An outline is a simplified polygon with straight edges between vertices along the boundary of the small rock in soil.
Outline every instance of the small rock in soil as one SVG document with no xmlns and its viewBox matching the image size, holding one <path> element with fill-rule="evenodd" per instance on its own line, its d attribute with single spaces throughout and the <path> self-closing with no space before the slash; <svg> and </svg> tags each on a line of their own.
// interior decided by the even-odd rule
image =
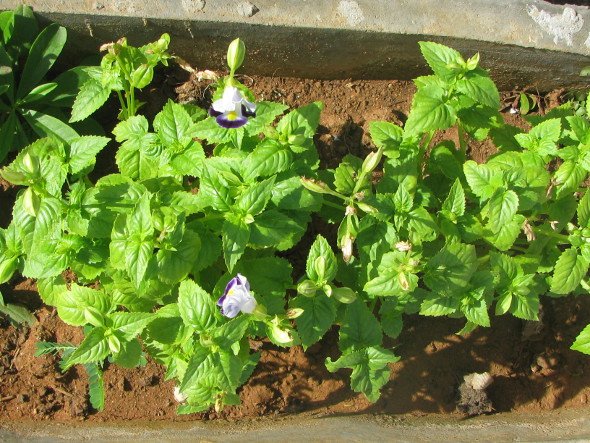
<svg viewBox="0 0 590 443">
<path fill-rule="evenodd" d="M 250 2 L 246 1 L 239 3 L 237 7 L 237 12 L 242 16 L 247 17 L 251 17 L 257 13 L 258 11 L 259 13 L 259 8 L 255 5 Z"/>
<path fill-rule="evenodd" d="M 466 414 L 469 416 L 473 416 L 490 413 L 494 410 L 492 403 L 485 390 L 491 382 L 491 377 L 486 373 L 480 374 L 475 373 L 464 376 L 464 381 L 459 387 L 459 400 L 457 404 L 457 409 L 461 412 Z"/>
</svg>

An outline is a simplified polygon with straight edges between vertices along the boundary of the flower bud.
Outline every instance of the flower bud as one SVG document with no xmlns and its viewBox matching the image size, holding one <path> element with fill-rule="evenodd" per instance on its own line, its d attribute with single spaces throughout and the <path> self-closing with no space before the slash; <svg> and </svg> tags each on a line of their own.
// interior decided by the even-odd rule
<svg viewBox="0 0 590 443">
<path fill-rule="evenodd" d="M 305 280 L 298 284 L 297 288 L 297 292 L 302 295 L 307 297 L 311 297 L 315 296 L 318 289 L 317 285 L 312 281 L 310 280 Z"/>
<path fill-rule="evenodd" d="M 401 252 L 406 252 L 411 250 L 412 248 L 412 244 L 406 241 L 400 241 L 395 244 L 395 249 L 396 249 Z"/>
<path fill-rule="evenodd" d="M 382 157 L 383 151 L 382 147 L 376 151 L 369 153 L 365 159 L 362 165 L 362 172 L 366 174 L 370 173 L 377 167 Z"/>
<path fill-rule="evenodd" d="M 25 168 L 28 171 L 32 174 L 37 174 L 39 170 L 39 161 L 37 157 L 36 156 L 32 156 L 28 153 L 26 153 L 23 157 L 22 161 Z"/>
<path fill-rule="evenodd" d="M 41 201 L 38 195 L 34 192 L 32 188 L 29 187 L 25 192 L 23 198 L 23 207 L 26 212 L 33 217 L 36 217 L 40 207 Z"/>
<path fill-rule="evenodd" d="M 323 194 L 330 193 L 330 189 L 324 182 L 317 180 L 301 177 L 300 181 L 304 187 L 310 191 Z"/>
<path fill-rule="evenodd" d="M 345 263 L 349 263 L 352 257 L 353 239 L 350 235 L 350 234 L 347 233 L 343 238 L 341 242 L 341 248 L 343 256 L 343 259 Z"/>
<path fill-rule="evenodd" d="M 291 145 L 299 146 L 303 144 L 306 141 L 307 137 L 306 138 L 304 134 L 292 134 L 288 136 L 288 143 Z"/>
<path fill-rule="evenodd" d="M 289 330 L 282 328 L 275 320 L 268 325 L 267 331 L 270 339 L 277 345 L 284 346 L 288 345 L 293 342 L 293 338 Z"/>
<path fill-rule="evenodd" d="M 13 256 L 0 262 L 0 284 L 7 282 L 12 276 L 16 270 L 18 266 L 18 256 Z"/>
<path fill-rule="evenodd" d="M 331 285 L 327 284 L 324 285 L 323 285 L 322 289 L 327 297 L 331 297 L 333 289 L 333 288 Z"/>
<path fill-rule="evenodd" d="M 376 208 L 365 203 L 359 202 L 357 202 L 357 205 L 359 209 L 366 213 L 377 213 L 378 211 Z"/>
<path fill-rule="evenodd" d="M 349 304 L 354 302 L 357 298 L 357 294 L 351 288 L 345 287 L 339 288 L 332 288 L 332 295 L 335 299 L 341 303 L 345 304 Z"/>
<path fill-rule="evenodd" d="M 187 395 L 183 394 L 178 386 L 176 386 L 173 391 L 174 399 L 179 403 L 184 403 L 187 399 L 188 398 Z"/>
<path fill-rule="evenodd" d="M 111 352 L 111 353 L 116 354 L 120 353 L 121 348 L 121 344 L 119 339 L 114 335 L 109 335 L 107 339 L 108 345 Z"/>
<path fill-rule="evenodd" d="M 245 44 L 238 38 L 231 42 L 228 48 L 227 55 L 227 62 L 231 72 L 235 72 L 242 64 L 245 56 Z"/>
</svg>

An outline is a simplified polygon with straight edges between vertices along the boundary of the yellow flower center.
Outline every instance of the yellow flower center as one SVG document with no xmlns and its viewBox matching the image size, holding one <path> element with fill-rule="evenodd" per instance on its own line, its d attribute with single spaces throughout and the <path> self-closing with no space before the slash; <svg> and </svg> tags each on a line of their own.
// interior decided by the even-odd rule
<svg viewBox="0 0 590 443">
<path fill-rule="evenodd" d="M 232 111 L 227 114 L 226 118 L 231 121 L 236 120 L 238 117 L 237 113 L 234 111 Z"/>
</svg>

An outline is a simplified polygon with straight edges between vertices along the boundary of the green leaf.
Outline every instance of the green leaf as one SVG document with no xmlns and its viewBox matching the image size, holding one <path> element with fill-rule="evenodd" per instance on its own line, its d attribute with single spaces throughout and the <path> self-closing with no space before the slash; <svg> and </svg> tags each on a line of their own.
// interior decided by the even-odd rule
<svg viewBox="0 0 590 443">
<path fill-rule="evenodd" d="M 395 356 L 391 351 L 384 349 L 379 346 L 375 346 L 344 353 L 337 361 L 333 362 L 330 358 L 326 359 L 326 367 L 330 372 L 334 372 L 342 368 L 352 368 L 351 381 L 351 386 L 354 391 L 364 393 L 371 402 L 375 402 L 380 396 L 380 389 L 389 381 L 390 373 L 388 364 L 399 361 L 399 357 Z"/>
<path fill-rule="evenodd" d="M 138 367 L 141 363 L 142 359 L 142 348 L 140 343 L 137 339 L 133 339 L 129 341 L 121 341 L 121 348 L 119 352 L 113 356 L 113 362 L 122 367 L 130 369 Z"/>
<path fill-rule="evenodd" d="M 398 149 L 403 137 L 403 129 L 400 127 L 392 123 L 384 121 L 372 121 L 369 125 L 369 129 L 372 140 L 376 147 L 384 149 L 384 155 L 391 157 L 395 157 L 399 156 Z"/>
<path fill-rule="evenodd" d="M 169 99 L 165 106 L 156 116 L 153 123 L 154 128 L 157 132 L 160 139 L 165 146 L 173 146 L 177 144 L 184 146 L 191 142 L 194 135 L 194 127 L 193 122 L 189 114 L 182 105 L 175 103 Z"/>
<path fill-rule="evenodd" d="M 360 158 L 352 155 L 346 155 L 334 172 L 334 183 L 336 191 L 345 195 L 352 195 L 356 184 L 357 178 L 363 162 Z"/>
<path fill-rule="evenodd" d="M 443 98 L 444 91 L 440 88 L 427 87 L 419 90 L 414 96 L 410 112 L 404 128 L 406 133 L 413 135 L 424 133 L 430 131 L 447 129 L 455 123 L 456 119 L 456 114 L 454 108 L 446 102 Z"/>
<path fill-rule="evenodd" d="M 85 316 L 85 308 L 91 308 L 96 309 L 99 313 L 106 314 L 110 308 L 110 301 L 104 292 L 75 284 L 72 284 L 70 290 L 58 292 L 55 296 L 55 303 L 61 320 L 70 325 L 75 326 L 82 326 L 88 323 Z"/>
<path fill-rule="evenodd" d="M 16 96 L 19 98 L 23 98 L 38 84 L 52 66 L 62 50 L 67 38 L 67 32 L 65 28 L 55 24 L 51 24 L 44 29 L 37 37 L 33 43 L 30 50 L 22 72 L 20 81 Z"/>
<path fill-rule="evenodd" d="M 148 132 L 148 123 L 145 117 L 141 116 L 134 116 L 118 124 L 113 130 L 116 140 L 123 143 L 116 154 L 116 162 L 122 174 L 134 179 L 149 179 L 157 176 L 160 163 L 158 155 L 157 135 Z"/>
<path fill-rule="evenodd" d="M 236 200 L 236 207 L 244 214 L 256 215 L 262 212 L 272 196 L 272 191 L 275 181 L 275 175 L 263 181 L 255 183 L 249 186 Z"/>
<path fill-rule="evenodd" d="M 430 259 L 426 265 L 426 272 L 423 278 L 427 286 L 434 291 L 440 292 L 441 291 L 451 293 L 459 291 L 466 287 L 471 277 L 477 268 L 477 258 L 474 246 L 460 243 L 452 243 L 444 246 L 435 256 Z"/>
<path fill-rule="evenodd" d="M 451 188 L 447 197 L 442 205 L 442 210 L 446 212 L 456 218 L 463 216 L 465 212 L 465 194 L 463 188 L 459 179 L 457 178 L 454 182 Z"/>
<path fill-rule="evenodd" d="M 186 326 L 194 327 L 197 333 L 202 333 L 216 324 L 215 315 L 216 309 L 215 302 L 209 294 L 194 282 L 191 280 L 184 280 L 179 286 L 178 305 L 180 314 Z"/>
<path fill-rule="evenodd" d="M 280 103 L 262 101 L 256 103 L 256 116 L 250 119 L 245 127 L 248 133 L 253 135 L 257 135 L 265 130 L 268 126 L 272 124 L 277 116 L 283 113 L 289 107 Z"/>
<path fill-rule="evenodd" d="M 488 226 L 493 232 L 497 232 L 500 228 L 513 219 L 517 212 L 518 208 L 518 197 L 514 191 L 510 190 L 498 189 L 492 196 L 489 202 L 488 222 Z"/>
<path fill-rule="evenodd" d="M 36 321 L 36 319 L 32 313 L 28 309 L 23 306 L 18 305 L 10 303 L 5 304 L 2 299 L 2 295 L 0 292 L 0 313 L 4 314 L 10 318 L 11 322 L 19 324 L 26 324 L 32 326 Z"/>
<path fill-rule="evenodd" d="M 401 183 L 393 197 L 393 201 L 396 211 L 397 212 L 402 213 L 406 213 L 410 211 L 413 207 L 414 203 L 412 195 L 408 192 L 403 184 Z"/>
<path fill-rule="evenodd" d="M 482 104 L 496 110 L 500 107 L 500 97 L 497 89 L 493 81 L 481 70 L 467 72 L 463 78 L 458 80 L 456 86 L 458 91 L 464 94 L 477 103 Z"/>
<path fill-rule="evenodd" d="M 58 118 L 52 116 L 35 110 L 30 109 L 21 114 L 39 137 L 54 137 L 66 144 L 72 143 L 75 139 L 79 138 L 79 134 L 71 127 Z"/>
<path fill-rule="evenodd" d="M 105 329 L 101 327 L 97 327 L 92 329 L 79 346 L 63 363 L 64 370 L 76 364 L 83 364 L 103 361 L 110 353 L 107 337 L 105 335 Z"/>
<path fill-rule="evenodd" d="M 388 299 L 382 302 L 379 311 L 382 329 L 385 334 L 392 338 L 397 338 L 402 331 L 403 325 L 403 320 L 402 315 L 404 312 L 404 308 L 396 300 Z"/>
<path fill-rule="evenodd" d="M 156 253 L 156 259 L 158 267 L 159 279 L 165 283 L 171 284 L 175 284 L 184 279 L 192 269 L 200 254 L 200 250 L 202 245 L 200 238 L 193 230 L 185 229 L 182 237 L 178 236 L 173 240 L 165 241 L 161 245 L 162 248 Z M 177 229 L 183 225 L 178 224 Z"/>
<path fill-rule="evenodd" d="M 88 380 L 89 398 L 91 406 L 98 411 L 104 410 L 105 400 L 105 392 L 102 371 L 97 363 L 87 363 L 85 367 L 88 374 Z"/>
<path fill-rule="evenodd" d="M 577 351 L 590 355 L 590 325 L 587 325 L 577 337 L 575 341 L 571 347 L 571 349 Z"/>
<path fill-rule="evenodd" d="M 250 237 L 250 228 L 241 217 L 229 216 L 223 223 L 222 236 L 224 259 L 227 267 L 230 272 L 232 271 L 235 265 L 244 252 Z"/>
<path fill-rule="evenodd" d="M 84 136 L 77 139 L 73 140 L 70 146 L 69 163 L 70 173 L 75 174 L 86 168 L 93 166 L 96 160 L 96 156 L 108 143 L 110 139 L 106 137 L 94 136 Z"/>
<path fill-rule="evenodd" d="M 567 294 L 574 291 L 588 272 L 589 262 L 583 256 L 578 254 L 577 248 L 571 247 L 563 251 L 556 263 L 551 286 L 551 292 L 558 294 Z"/>
<path fill-rule="evenodd" d="M 142 281 L 146 273 L 149 261 L 153 254 L 154 243 L 153 238 L 153 225 L 151 215 L 149 194 L 145 193 L 142 197 L 132 212 L 126 219 L 126 228 L 123 233 L 123 239 L 118 232 L 116 236 L 113 230 L 113 240 L 111 243 L 111 251 L 116 240 L 124 243 L 124 259 L 125 267 L 132 281 L 138 286 Z"/>
<path fill-rule="evenodd" d="M 583 197 L 581 198 L 577 207 L 577 218 L 579 227 L 582 228 L 590 227 L 590 191 L 586 190 Z"/>
<path fill-rule="evenodd" d="M 336 305 L 333 299 L 328 297 L 325 294 L 321 293 L 313 297 L 299 296 L 293 299 L 290 304 L 291 308 L 303 309 L 303 313 L 296 319 L 297 328 L 304 350 L 321 339 L 330 328 L 336 319 Z"/>
<path fill-rule="evenodd" d="M 276 141 L 271 139 L 266 139 L 257 146 L 248 156 L 244 162 L 241 175 L 246 182 L 251 181 L 259 177 L 267 177 L 289 169 L 293 161 L 291 151 Z"/>
<path fill-rule="evenodd" d="M 111 91 L 110 87 L 102 85 L 99 81 L 89 77 L 81 87 L 79 92 L 76 97 L 72 107 L 72 112 L 70 120 L 71 123 L 81 121 L 87 118 L 102 106 L 109 98 Z"/>
<path fill-rule="evenodd" d="M 325 283 L 333 280 L 337 273 L 337 261 L 335 255 L 327 241 L 323 236 L 318 235 L 311 247 L 309 252 L 306 264 L 306 271 L 309 278 L 318 284 L 318 286 L 323 286 Z"/>
<path fill-rule="evenodd" d="M 355 302 L 347 305 L 341 327 L 339 332 L 340 336 L 339 346 L 342 351 L 352 349 L 354 350 L 369 346 L 379 346 L 382 342 L 383 334 L 379 322 L 362 300 L 357 299 Z"/>
<path fill-rule="evenodd" d="M 434 293 L 427 297 L 421 304 L 419 314 L 426 316 L 435 316 L 435 317 L 453 314 L 459 309 L 459 300 L 455 297 L 442 295 L 437 293 Z"/>
<path fill-rule="evenodd" d="M 278 132 L 287 136 L 300 134 L 311 139 L 315 134 L 319 123 L 321 111 L 323 110 L 324 105 L 320 102 L 315 102 L 294 110 L 289 113 L 280 120 L 276 128 Z"/>
<path fill-rule="evenodd" d="M 222 325 L 214 330 L 212 340 L 222 349 L 230 349 L 233 344 L 241 340 L 246 333 L 249 323 L 249 315 L 239 315 L 239 316 Z"/>
<path fill-rule="evenodd" d="M 555 173 L 554 178 L 557 184 L 557 197 L 559 198 L 576 191 L 586 177 L 587 173 L 585 169 L 577 162 L 568 160 L 563 162 L 562 164 Z"/>
<path fill-rule="evenodd" d="M 114 312 L 108 316 L 112 322 L 112 328 L 122 334 L 125 340 L 131 340 L 143 332 L 146 326 L 157 318 L 156 314 L 141 312 Z"/>
<path fill-rule="evenodd" d="M 467 160 L 463 166 L 465 177 L 473 193 L 477 196 L 484 200 L 488 200 L 501 185 L 501 176 L 498 176 L 488 165 L 482 164 L 478 164 L 472 160 Z"/>
<path fill-rule="evenodd" d="M 278 181 L 273 188 L 271 201 L 280 209 L 287 210 L 292 210 L 312 212 L 320 211 L 322 198 L 320 194 L 313 193 L 304 188 L 301 184 L 300 178 L 297 175 L 286 180 Z"/>
<path fill-rule="evenodd" d="M 462 71 L 461 66 L 464 61 L 459 52 L 453 49 L 438 43 L 430 42 L 419 42 L 420 50 L 426 61 L 436 75 L 442 79 L 449 81 L 453 79 Z"/>
</svg>

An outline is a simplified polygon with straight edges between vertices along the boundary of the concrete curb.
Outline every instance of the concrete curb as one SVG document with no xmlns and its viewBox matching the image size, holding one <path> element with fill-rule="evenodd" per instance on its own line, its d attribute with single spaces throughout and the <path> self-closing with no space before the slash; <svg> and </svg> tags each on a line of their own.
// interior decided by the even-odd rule
<svg viewBox="0 0 590 443">
<path fill-rule="evenodd" d="M 5 442 L 75 440 L 111 441 L 130 442 L 140 440 L 145 442 L 180 441 L 232 442 L 236 441 L 277 442 L 361 442 L 384 441 L 451 441 L 455 442 L 492 441 L 517 441 L 530 442 L 553 441 L 588 441 L 590 437 L 590 420 L 587 409 L 557 411 L 550 413 L 528 414 L 501 414 L 477 417 L 466 420 L 456 416 L 427 415 L 422 417 L 370 415 L 314 417 L 310 415 L 268 418 L 257 420 L 198 422 L 131 422 L 103 424 L 97 423 L 54 423 L 48 422 L 0 424 L 0 440 Z"/>
<path fill-rule="evenodd" d="M 582 6 L 560 6 L 537 0 L 297 0 L 166 0 L 67 0 L 28 0 L 30 4 L 42 18 L 60 23 L 69 28 L 71 50 L 79 51 L 96 50 L 100 43 L 126 36 L 136 44 L 153 40 L 163 32 L 171 33 L 173 51 L 200 69 L 223 69 L 224 52 L 228 42 L 239 35 L 248 46 L 248 59 L 243 72 L 250 74 L 320 78 L 409 79 L 428 72 L 418 50 L 417 41 L 434 40 L 454 47 L 468 56 L 477 51 L 501 88 L 533 86 L 543 90 L 587 85 L 589 81 L 578 76 L 581 69 L 590 63 L 590 8 Z M 22 0 L 3 0 L 1 8 L 12 8 Z"/>
</svg>

